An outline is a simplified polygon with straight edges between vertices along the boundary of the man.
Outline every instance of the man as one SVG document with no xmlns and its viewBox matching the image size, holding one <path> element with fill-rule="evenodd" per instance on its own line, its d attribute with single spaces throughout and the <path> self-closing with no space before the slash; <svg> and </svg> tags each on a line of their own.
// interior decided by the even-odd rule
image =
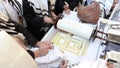
<svg viewBox="0 0 120 68">
<path fill-rule="evenodd" d="M 0 6 L 1 4 L 0 9 L 0 30 L 3 30 L 7 32 L 8 33 L 13 36 L 17 36 L 18 38 L 16 38 L 20 40 L 19 38 L 21 38 L 22 40 L 26 40 L 28 45 L 30 46 L 28 47 L 35 47 L 35 44 L 38 48 L 39 46 L 39 49 L 37 51 L 33 52 L 29 50 L 28 51 L 29 54 L 34 58 L 39 56 L 43 56 L 46 55 L 51 47 L 51 43 L 49 42 L 44 41 L 46 42 L 40 42 L 35 39 L 30 33 L 31 32 L 27 31 L 27 29 L 22 26 L 18 23 L 10 19 L 8 19 L 10 18 L 5 15 L 9 15 L 8 16 L 10 15 L 7 13 L 10 13 L 8 12 L 12 10 L 7 11 L 5 10 L 8 8 L 4 7 L 6 4 L 10 6 L 7 0 L 0 0 Z M 11 16 L 13 14 L 12 12 Z M 25 48 L 27 46 L 26 44 Z"/>
<path fill-rule="evenodd" d="M 21 32 L 22 33 L 26 36 L 27 41 L 30 45 L 28 46 L 34 47 L 31 45 L 35 45 L 39 47 L 39 49 L 35 51 L 27 50 L 28 53 L 34 58 L 45 56 L 48 52 L 50 48 L 51 50 L 51 45 L 50 44 L 52 43 L 48 42 L 44 41 L 45 42 L 40 42 L 36 41 L 34 37 L 23 27 L 19 24 L 14 21 L 10 20 L 6 21 L 8 19 L 5 20 L 1 19 L 1 18 L 2 17 L 5 17 L 3 16 L 1 16 L 1 14 L 0 15 L 0 20 L 1 20 L 0 23 L 0 31 L 3 30 L 10 34 L 16 41 L 19 45 L 25 49 L 26 49 L 26 47 L 23 41 L 23 39 L 22 41 L 20 37 L 19 39 L 19 36 L 18 32 Z M 60 68 L 67 68 L 67 61 L 66 60 L 62 60 L 64 61 L 60 64 Z M 16 27 L 15 28 L 15 29 L 12 28 Z M 15 31 L 19 31 L 17 32 Z"/>
<path fill-rule="evenodd" d="M 48 11 L 49 13 L 48 9 L 45 9 L 41 8 L 41 5 L 42 4 L 41 1 L 43 0 L 23 0 L 23 15 L 27 23 L 27 28 L 32 34 L 33 35 L 39 40 L 42 38 L 41 35 L 42 33 L 40 31 L 43 26 L 44 28 L 45 23 L 47 23 L 50 24 L 48 23 L 53 24 L 53 20 L 49 17 L 48 16 Z M 45 6 L 49 6 L 47 5 L 45 5 Z M 43 6 L 42 7 L 44 7 L 44 4 Z"/>
<path fill-rule="evenodd" d="M 1 6 L 0 7 L 1 8 L 0 13 L 0 32 L 2 30 L 7 32 L 9 34 L 15 39 L 17 43 L 21 45 L 25 50 L 27 50 L 28 53 L 34 58 L 45 56 L 51 48 L 51 42 L 43 41 L 40 42 L 35 39 L 29 32 L 28 30 L 15 21 L 11 19 L 7 16 L 6 16 L 8 14 L 6 10 L 4 9 L 6 9 L 3 4 L 2 6 L 1 3 L 4 2 L 6 3 L 8 1 L 4 0 L 0 0 L 0 4 Z M 28 51 L 26 47 L 38 47 L 38 50 L 34 51 L 29 50 Z M 60 68 L 66 68 L 67 64 L 66 60 L 64 64 L 62 62 Z M 25 39 L 27 43 L 25 46 Z M 5 12 L 7 14 L 5 15 L 4 14 Z M 1 11 L 5 10 L 4 12 Z"/>
</svg>

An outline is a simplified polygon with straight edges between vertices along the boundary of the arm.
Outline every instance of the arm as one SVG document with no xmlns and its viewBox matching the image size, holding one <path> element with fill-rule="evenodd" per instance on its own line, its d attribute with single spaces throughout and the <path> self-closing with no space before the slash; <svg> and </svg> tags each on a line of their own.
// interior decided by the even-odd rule
<svg viewBox="0 0 120 68">
<path fill-rule="evenodd" d="M 52 19 L 46 16 L 37 16 L 37 13 L 35 13 L 33 7 L 29 5 L 32 3 L 30 3 L 26 0 L 23 0 L 23 15 L 26 21 L 28 26 L 33 26 L 39 28 L 40 29 L 43 25 L 44 27 L 44 22 L 47 23 L 52 23 L 53 25 L 53 23 Z"/>
<path fill-rule="evenodd" d="M 31 56 L 33 59 L 37 58 L 38 57 L 46 55 L 48 53 L 49 49 L 51 49 L 50 43 L 46 42 L 40 42 L 38 43 L 42 46 L 40 48 L 34 51 L 28 50 L 27 51 Z"/>
<path fill-rule="evenodd" d="M 68 62 L 67 60 L 63 60 L 60 65 L 60 68 L 67 68 Z"/>
<path fill-rule="evenodd" d="M 34 53 L 34 56 L 35 58 L 46 55 L 49 51 L 49 49 L 53 48 L 51 46 L 51 42 L 43 41 L 42 42 L 38 42 L 37 44 L 39 48 L 40 49 L 38 49 L 32 53 Z"/>
<path fill-rule="evenodd" d="M 39 49 L 35 51 L 27 50 L 27 52 L 34 58 L 32 59 L 39 57 L 39 56 L 43 56 L 47 54 L 49 50 L 50 48 L 51 50 L 51 42 L 43 41 L 45 42 L 40 42 L 35 39 L 29 32 L 30 31 L 26 31 L 28 30 L 26 29 L 22 26 L 14 21 L 10 20 L 7 22 L 10 22 L 14 23 L 15 27 L 15 31 L 17 31 L 21 33 L 25 36 L 28 43 L 30 45 L 34 46 L 35 45 L 39 47 Z"/>
<path fill-rule="evenodd" d="M 33 46 L 36 45 L 37 41 L 38 42 L 31 34 L 28 30 L 16 22 L 12 20 L 9 20 L 8 23 L 11 22 L 15 25 L 15 31 L 16 31 L 23 34 L 25 36 L 25 40 L 26 39 L 28 44 Z"/>
</svg>

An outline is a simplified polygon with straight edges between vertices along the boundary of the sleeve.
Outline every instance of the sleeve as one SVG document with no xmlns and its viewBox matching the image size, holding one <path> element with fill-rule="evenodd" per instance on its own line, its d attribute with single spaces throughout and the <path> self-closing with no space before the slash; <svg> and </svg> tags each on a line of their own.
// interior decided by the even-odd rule
<svg viewBox="0 0 120 68">
<path fill-rule="evenodd" d="M 27 50 L 27 51 L 32 58 L 35 59 L 35 55 L 34 54 L 31 50 Z"/>
<path fill-rule="evenodd" d="M 30 46 L 35 46 L 37 42 L 38 41 L 34 38 L 36 37 L 33 37 L 29 31 L 21 25 L 16 22 L 12 20 L 7 21 L 10 22 L 12 22 L 15 26 L 15 31 L 16 31 L 23 34 L 24 35 L 27 42 Z"/>
</svg>

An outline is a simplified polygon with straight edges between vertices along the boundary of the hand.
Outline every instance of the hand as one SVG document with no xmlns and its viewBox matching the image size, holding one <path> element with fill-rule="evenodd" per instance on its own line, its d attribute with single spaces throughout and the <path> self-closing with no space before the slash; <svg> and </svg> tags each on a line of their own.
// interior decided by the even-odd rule
<svg viewBox="0 0 120 68">
<path fill-rule="evenodd" d="M 69 5 L 66 1 L 64 7 L 63 5 L 64 11 L 66 14 L 70 14 L 70 12 Z"/>
<path fill-rule="evenodd" d="M 61 64 L 60 63 L 60 68 L 67 68 L 68 61 L 67 60 L 63 60 Z"/>
<path fill-rule="evenodd" d="M 53 24 L 53 20 L 49 17 L 45 16 L 44 19 L 45 24 L 46 23 L 50 23 Z"/>
<path fill-rule="evenodd" d="M 39 51 L 39 56 L 42 56 L 46 55 L 49 51 L 50 48 L 51 50 L 51 42 L 43 41 L 44 42 L 40 42 L 38 43 Z"/>
<path fill-rule="evenodd" d="M 66 1 L 64 7 L 63 5 L 64 10 L 65 10 L 69 8 L 69 5 Z"/>
<path fill-rule="evenodd" d="M 51 12 L 51 17 L 54 21 L 55 20 L 59 17 L 53 12 Z"/>
<path fill-rule="evenodd" d="M 63 11 L 67 14 L 70 14 L 70 9 L 67 9 Z"/>
</svg>

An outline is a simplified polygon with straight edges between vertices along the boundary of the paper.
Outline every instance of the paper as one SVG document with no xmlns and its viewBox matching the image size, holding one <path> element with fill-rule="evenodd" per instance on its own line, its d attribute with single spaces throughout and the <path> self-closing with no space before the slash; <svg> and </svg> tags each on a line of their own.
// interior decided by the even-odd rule
<svg viewBox="0 0 120 68">
<path fill-rule="evenodd" d="M 15 40 L 13 40 L 13 38 L 6 33 L 7 32 L 1 31 L 0 34 L 0 56 L 1 54 L 0 59 L 0 68 L 38 68 L 37 64 L 35 62 L 31 56 L 18 44 L 17 44 Z"/>
<path fill-rule="evenodd" d="M 87 50 L 88 44 L 87 46 L 88 42 L 87 40 L 78 40 L 73 38 L 68 34 L 66 34 L 58 32 L 53 38 L 51 41 L 52 43 L 53 41 L 53 44 L 57 46 L 64 51 L 66 51 L 72 53 L 76 55 L 85 55 L 85 54 Z"/>
<path fill-rule="evenodd" d="M 57 28 L 62 30 L 73 34 L 81 37 L 85 39 L 90 39 L 91 36 L 94 28 L 92 26 L 88 26 L 88 25 L 77 22 L 67 19 L 63 19 L 59 20 L 57 24 Z"/>
<path fill-rule="evenodd" d="M 77 12 L 71 11 L 70 10 L 70 14 L 65 14 L 67 13 L 63 12 L 64 17 L 62 18 L 68 19 L 74 21 L 79 22 L 80 20 L 77 15 Z"/>
</svg>

